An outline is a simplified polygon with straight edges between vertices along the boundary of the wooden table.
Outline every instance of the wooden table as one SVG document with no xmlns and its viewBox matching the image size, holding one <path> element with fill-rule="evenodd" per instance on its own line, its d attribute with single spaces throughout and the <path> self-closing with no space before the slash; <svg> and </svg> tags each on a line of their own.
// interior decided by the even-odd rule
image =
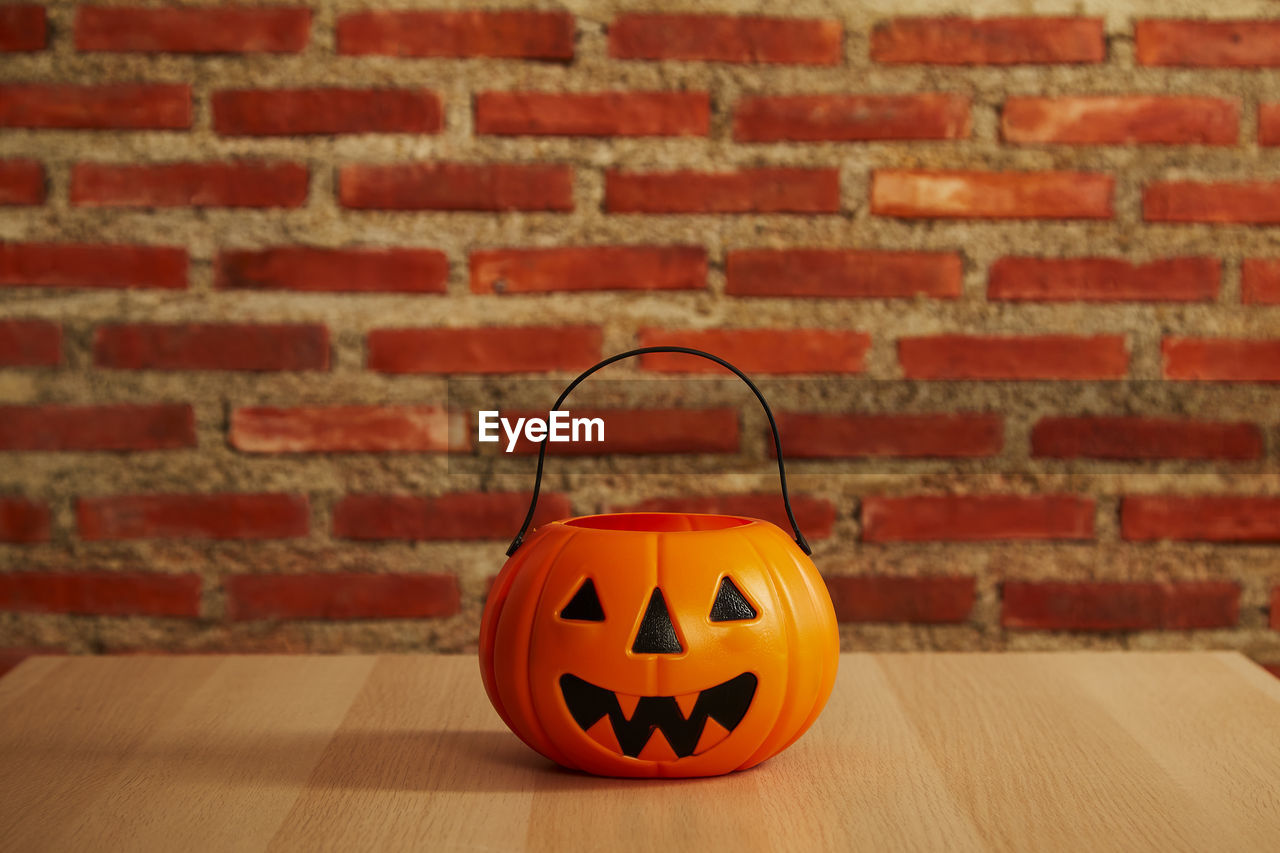
<svg viewBox="0 0 1280 853">
<path fill-rule="evenodd" d="M 856 654 L 843 656 L 835 694 L 816 727 L 793 748 L 752 771 L 709 780 L 639 782 L 596 778 L 556 769 L 505 731 L 483 695 L 476 661 L 469 656 L 32 658 L 0 681 L 0 848 L 7 850 L 571 850 L 740 851 L 763 850 L 1280 850 L 1280 683 L 1236 653 L 1065 653 L 1061 654 Z"/>
</svg>

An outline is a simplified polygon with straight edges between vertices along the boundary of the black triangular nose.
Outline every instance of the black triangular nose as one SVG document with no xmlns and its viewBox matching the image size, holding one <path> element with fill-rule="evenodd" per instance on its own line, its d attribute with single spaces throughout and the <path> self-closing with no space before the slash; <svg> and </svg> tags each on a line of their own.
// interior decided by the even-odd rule
<svg viewBox="0 0 1280 853">
<path fill-rule="evenodd" d="M 632 647 L 632 653 L 649 654 L 675 654 L 683 651 L 675 631 L 661 591 L 655 587 L 652 594 Z"/>
</svg>

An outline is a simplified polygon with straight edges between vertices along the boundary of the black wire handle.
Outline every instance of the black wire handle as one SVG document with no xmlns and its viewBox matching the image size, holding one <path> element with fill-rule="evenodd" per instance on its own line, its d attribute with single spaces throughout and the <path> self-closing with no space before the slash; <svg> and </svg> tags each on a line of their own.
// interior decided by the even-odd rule
<svg viewBox="0 0 1280 853">
<path fill-rule="evenodd" d="M 791 507 L 786 479 L 785 466 L 778 428 L 773 414 L 763 394 L 747 375 L 726 360 L 707 352 L 691 348 L 674 346 L 656 346 L 635 349 L 612 356 L 587 369 L 569 384 L 557 399 L 552 407 L 552 411 L 558 411 L 570 393 L 589 376 L 612 363 L 634 356 L 652 353 L 676 353 L 694 355 L 713 361 L 734 373 L 748 386 L 760 403 L 767 417 L 772 433 L 778 465 L 782 497 L 787 516 L 795 537 L 796 543 L 807 556 L 812 553 L 810 546 L 800 530 Z M 541 440 L 533 491 L 529 508 L 521 527 L 505 553 L 510 557 L 521 545 L 534 516 L 539 495 L 549 437 L 549 433 Z"/>
</svg>

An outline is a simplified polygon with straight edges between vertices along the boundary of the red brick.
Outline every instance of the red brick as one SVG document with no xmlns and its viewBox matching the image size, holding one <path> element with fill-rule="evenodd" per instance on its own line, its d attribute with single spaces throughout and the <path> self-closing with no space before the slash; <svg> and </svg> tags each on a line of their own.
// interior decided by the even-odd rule
<svg viewBox="0 0 1280 853">
<path fill-rule="evenodd" d="M 1242 301 L 1246 304 L 1269 305 L 1280 305 L 1280 258 L 1265 259 L 1261 258 L 1245 259 L 1242 266 Z"/>
<path fill-rule="evenodd" d="M 706 92 L 656 92 L 543 93 L 533 92 L 481 92 L 475 98 L 475 133 L 480 134 L 503 135 L 608 136 L 708 136 L 710 121 L 710 99 Z"/>
<path fill-rule="evenodd" d="M 1017 17 L 974 19 L 958 17 L 920 17 L 916 18 L 896 18 L 876 26 L 872 33 L 870 51 L 873 60 L 884 63 L 911 63 L 953 65 L 979 65 L 1099 63 L 1107 59 L 1103 22 L 1100 18 L 1042 17 Z"/>
<path fill-rule="evenodd" d="M 362 494 L 345 496 L 334 508 L 334 535 L 340 538 L 362 540 L 503 540 L 515 536 L 528 508 L 529 494 L 513 492 L 480 493 L 449 493 L 435 498 L 422 496 Z M 534 526 L 571 516 L 570 502 L 564 495 L 543 493 L 539 499 Z"/>
<path fill-rule="evenodd" d="M 1006 100 L 1002 112 L 1002 136 L 1006 141 L 1020 143 L 1114 144 L 1185 144 L 1234 145 L 1239 138 L 1239 101 L 1217 98 L 1181 96 L 1092 96 L 1088 97 L 1011 97 Z"/>
<path fill-rule="evenodd" d="M 726 294 L 739 296 L 817 297 L 822 298 L 909 298 L 919 295 L 947 299 L 958 298 L 962 291 L 963 261 L 959 253 L 940 253 L 811 249 L 749 249 L 728 252 Z"/>
<path fill-rule="evenodd" d="M 425 405 L 411 406 L 341 405 L 337 406 L 267 407 L 243 407 L 233 409 L 228 436 L 233 447 L 241 451 L 260 453 L 430 451 L 451 450 L 448 412 L 441 407 Z"/>
<path fill-rule="evenodd" d="M 90 245 L 63 243 L 0 243 L 0 286 L 62 287 L 67 288 L 143 288 L 186 289 L 188 262 L 186 249 L 172 247 L 109 245 Z"/>
<path fill-rule="evenodd" d="M 1069 335 L 997 336 L 940 335 L 936 336 L 901 338 L 898 343 L 898 356 L 905 377 L 911 379 L 1099 379 L 1122 378 L 1127 375 L 1129 360 L 1124 337 L 1116 335 L 1076 336 Z"/>
<path fill-rule="evenodd" d="M 198 617 L 201 582 L 196 574 L 171 575 L 137 572 L 70 571 L 63 572 L 27 571 L 0 573 L 0 611 L 126 616 L 135 615 L 178 617 Z"/>
<path fill-rule="evenodd" d="M 1261 224 L 1280 224 L 1280 181 L 1208 182 L 1184 181 L 1155 182 L 1146 186 L 1143 192 L 1143 213 L 1146 221 L 1167 222 L 1195 222 Z"/>
<path fill-rule="evenodd" d="M 560 291 L 675 290 L 700 290 L 706 288 L 707 252 L 701 246 L 599 246 L 538 249 L 505 249 L 473 252 L 470 257 L 471 291 L 477 293 L 540 293 Z"/>
<path fill-rule="evenodd" d="M 98 85 L 44 84 L 0 84 L 0 127 L 82 129 L 187 129 L 191 127 L 191 89 L 187 84 L 145 84 L 119 83 Z"/>
<path fill-rule="evenodd" d="M 970 98 L 961 95 L 938 93 L 904 95 L 831 95 L 746 97 L 737 103 L 733 119 L 734 140 L 750 142 L 791 141 L 854 141 L 875 140 L 964 139 L 970 136 Z"/>
<path fill-rule="evenodd" d="M 976 598 L 975 578 L 959 576 L 921 577 L 867 576 L 828 576 L 824 577 L 839 621 L 862 623 L 907 623 L 930 624 L 962 623 L 968 620 Z"/>
<path fill-rule="evenodd" d="M 1121 503 L 1121 531 L 1126 540 L 1143 541 L 1164 539 L 1188 541 L 1280 543 L 1280 497 L 1268 496 L 1205 495 L 1200 496 L 1150 495 L 1146 496 L 1126 496 Z"/>
<path fill-rule="evenodd" d="M 81 538 L 87 541 L 100 541 L 146 539 L 255 540 L 292 538 L 306 536 L 309 530 L 309 503 L 306 496 L 285 494 L 167 494 L 84 497 L 78 499 L 76 507 L 78 528 Z"/>
<path fill-rule="evenodd" d="M 839 170 L 832 168 L 811 169 L 780 167 L 765 167 L 715 173 L 688 171 L 645 173 L 606 171 L 605 210 L 614 213 L 834 213 L 840 210 L 839 185 Z"/>
<path fill-rule="evenodd" d="M 380 10 L 355 12 L 339 16 L 337 23 L 337 48 L 339 54 L 372 54 L 419 57 L 483 57 L 567 61 L 574 57 L 575 24 L 571 13 L 558 11 L 546 12 L 516 10 L 495 12 L 390 11 Z"/>
<path fill-rule="evenodd" d="M 639 346 L 684 346 L 708 351 L 728 361 L 749 374 L 798 374 L 859 373 L 863 371 L 866 353 L 870 345 L 870 335 L 861 332 L 802 328 L 675 330 L 645 328 L 639 331 Z M 708 360 L 679 353 L 654 353 L 641 356 L 641 367 L 646 370 L 668 373 L 717 373 L 728 375 L 724 368 Z"/>
<path fill-rule="evenodd" d="M 1280 102 L 1259 104 L 1259 124 L 1258 141 L 1261 146 L 1273 146 L 1280 145 Z"/>
<path fill-rule="evenodd" d="M 573 210 L 573 171 L 571 166 L 558 164 L 511 164 L 421 163 L 385 165 L 346 165 L 339 169 L 339 198 L 344 207 L 358 209 L 413 210 L 495 211 L 523 210 L 564 212 Z"/>
<path fill-rule="evenodd" d="M 440 131 L 443 119 L 440 100 L 434 92 L 420 89 L 369 89 L 314 88 L 310 89 L 246 90 L 225 90 L 212 93 L 213 129 L 221 135 L 254 136 L 383 133 L 431 134 Z"/>
<path fill-rule="evenodd" d="M 1273 676 L 1280 678 L 1280 664 L 1270 663 L 1259 663 L 1258 665 Z M 1277 627 L 1274 623 L 1272 626 L 1273 629 Z"/>
<path fill-rule="evenodd" d="M 842 58 L 843 28 L 838 20 L 745 16 L 676 14 L 632 14 L 620 14 L 609 26 L 609 56 L 622 59 L 659 60 L 663 59 L 741 63 L 767 63 L 821 65 L 838 65 Z"/>
<path fill-rule="evenodd" d="M 49 506 L 45 503 L 17 497 L 0 497 L 0 542 L 15 544 L 35 544 L 51 541 L 51 514 Z"/>
<path fill-rule="evenodd" d="M 1264 451 L 1262 432 L 1256 424 L 1196 421 L 1172 418 L 1083 416 L 1079 417 L 1045 417 L 1036 422 L 1031 434 L 1032 454 L 1037 457 L 1115 459 L 1210 459 L 1241 460 L 1262 458 Z"/>
<path fill-rule="evenodd" d="M 1236 583 L 1217 581 L 1164 583 L 1146 582 L 1028 582 L 1008 581 L 1003 584 L 1001 623 L 1006 628 L 1071 631 L 1189 630 L 1236 627 L 1238 621 L 1239 587 Z"/>
<path fill-rule="evenodd" d="M 790 458 L 912 457 L 983 457 L 1000 454 L 1004 443 L 1004 423 L 1000 415 L 973 413 L 938 414 L 841 414 L 782 412 L 777 419 L 784 442 L 784 454 Z"/>
<path fill-rule="evenodd" d="M 193 409 L 187 404 L 111 404 L 88 405 L 43 404 L 0 406 L 0 451 L 99 451 L 160 450 L 197 446 Z"/>
<path fill-rule="evenodd" d="M 226 250 L 218 252 L 214 267 L 215 288 L 224 289 L 271 290 L 333 292 L 445 293 L 450 266 L 447 257 L 442 251 L 422 249 L 326 249 L 301 246 L 285 246 L 258 250 Z"/>
<path fill-rule="evenodd" d="M 44 202 L 46 194 L 44 168 L 38 161 L 24 159 L 0 160 L 0 206 L 23 205 L 38 205 Z"/>
<path fill-rule="evenodd" d="M 134 207 L 204 207 L 297 208 L 306 203 L 309 179 L 307 166 L 295 163 L 239 162 L 221 162 L 124 165 L 97 163 L 78 163 L 71 168 L 70 203 L 79 206 Z"/>
<path fill-rule="evenodd" d="M 94 362 L 96 366 L 119 369 L 268 371 L 275 370 L 327 370 L 329 366 L 329 337 L 326 327 L 317 325 L 181 324 L 175 325 L 122 324 L 97 327 L 94 337 Z"/>
<path fill-rule="evenodd" d="M 1280 67 L 1280 22 L 1261 20 L 1226 21 L 1178 20 L 1138 20 L 1135 26 L 1136 53 L 1139 64 L 1162 66 L 1243 67 Z"/>
<path fill-rule="evenodd" d="M 21 51 L 26 52 L 43 50 L 47 43 L 47 32 L 46 13 L 44 7 L 31 4 L 21 4 L 0 7 L 0 51 L 16 52 Z"/>
<path fill-rule="evenodd" d="M 306 47 L 309 36 L 311 13 L 307 8 L 293 7 L 254 8 L 245 6 L 214 6 L 199 8 L 164 8 L 81 6 L 76 9 L 75 42 L 78 51 L 167 53 L 298 53 Z"/>
<path fill-rule="evenodd" d="M 780 494 L 773 492 L 763 493 L 716 495 L 699 495 L 683 497 L 659 497 L 646 499 L 632 505 L 611 510 L 615 512 L 664 512 L 738 515 L 765 520 L 787 531 L 791 530 Z M 836 509 L 829 500 L 805 495 L 791 494 L 791 505 L 798 524 L 807 539 L 813 541 L 830 538 L 836 518 Z"/>
<path fill-rule="evenodd" d="M 367 341 L 367 365 L 369 369 L 386 373 L 430 373 L 453 374 L 521 373 L 584 369 L 601 358 L 602 333 L 600 328 L 589 326 L 528 326 L 509 327 L 375 329 L 369 333 Z"/>
<path fill-rule="evenodd" d="M 460 611 L 460 592 L 456 576 L 443 574 L 373 574 L 312 572 L 298 575 L 234 575 L 225 580 L 229 618 L 236 621 L 267 619 L 328 620 L 418 618 L 440 618 L 455 615 Z"/>
<path fill-rule="evenodd" d="M 0 366 L 12 367 L 57 366 L 62 362 L 61 346 L 62 342 L 61 327 L 57 324 L 42 320 L 11 320 L 0 320 Z"/>
<path fill-rule="evenodd" d="M 1074 495 L 920 495 L 901 497 L 866 497 L 862 503 L 863 540 L 870 542 L 1029 540 L 1092 540 L 1094 533 L 1094 500 Z"/>
<path fill-rule="evenodd" d="M 1136 263 L 1116 258 L 1060 258 L 1004 257 L 995 261 L 989 270 L 988 298 L 993 300 L 1118 302 L 1126 301 L 1177 302 L 1212 302 L 1218 294 L 1220 279 L 1220 261 L 1210 257 L 1186 257 L 1161 259 L 1145 263 Z"/>
<path fill-rule="evenodd" d="M 1163 374 L 1166 379 L 1187 380 L 1266 382 L 1280 382 L 1280 338 L 1265 340 L 1166 337 L 1162 342 Z"/>
<path fill-rule="evenodd" d="M 1112 201 L 1114 179 L 1110 174 L 1077 172 L 1003 172 L 877 169 L 872 173 L 871 210 L 876 215 L 909 218 L 1064 219 L 1109 219 L 1113 216 Z"/>
<path fill-rule="evenodd" d="M 730 408 L 702 409 L 584 409 L 570 408 L 573 418 L 600 418 L 605 422 L 604 442 L 577 442 L 549 444 L 549 454 L 557 456 L 628 454 L 664 454 L 737 453 L 740 448 L 738 411 Z M 539 452 L 540 442 L 531 442 L 521 438 L 512 452 L 535 455 Z M 505 411 L 501 414 L 506 418 L 531 417 L 547 418 L 546 411 Z M 508 439 L 500 429 L 500 446 L 505 450 Z"/>
</svg>

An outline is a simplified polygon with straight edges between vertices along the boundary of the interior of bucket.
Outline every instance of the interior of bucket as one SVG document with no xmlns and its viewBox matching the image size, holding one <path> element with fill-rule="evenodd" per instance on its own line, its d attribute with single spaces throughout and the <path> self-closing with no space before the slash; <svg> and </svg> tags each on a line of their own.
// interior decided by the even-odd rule
<svg viewBox="0 0 1280 853">
<path fill-rule="evenodd" d="M 644 532 L 673 532 L 721 530 L 750 524 L 752 519 L 725 515 L 652 512 L 654 513 L 621 513 L 597 515 L 571 519 L 564 522 L 567 526 L 605 530 Z"/>
</svg>

